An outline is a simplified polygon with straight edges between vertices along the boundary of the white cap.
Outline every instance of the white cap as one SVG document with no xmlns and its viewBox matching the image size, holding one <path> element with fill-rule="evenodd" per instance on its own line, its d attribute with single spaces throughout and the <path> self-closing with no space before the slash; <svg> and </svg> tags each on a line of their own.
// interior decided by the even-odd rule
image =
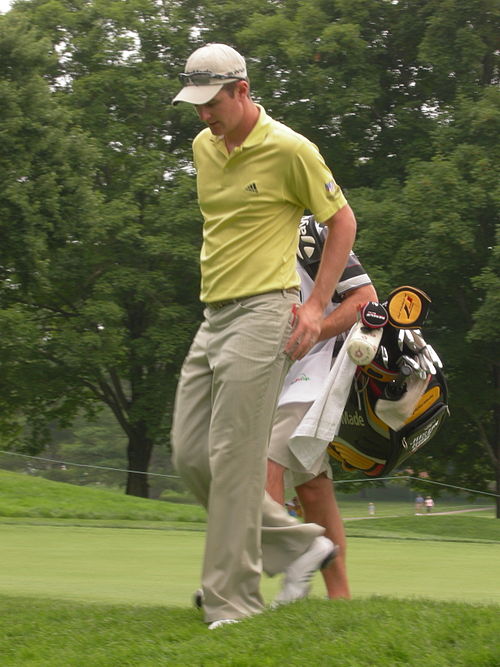
<svg viewBox="0 0 500 667">
<path fill-rule="evenodd" d="M 185 85 L 172 101 L 174 105 L 180 102 L 187 102 L 198 105 L 207 103 L 221 90 L 224 84 L 234 81 L 247 78 L 247 73 L 245 59 L 233 48 L 224 44 L 213 43 L 199 48 L 191 54 L 186 63 L 184 73 L 179 76 L 185 79 Z M 189 75 L 193 75 L 193 79 L 189 79 Z"/>
</svg>

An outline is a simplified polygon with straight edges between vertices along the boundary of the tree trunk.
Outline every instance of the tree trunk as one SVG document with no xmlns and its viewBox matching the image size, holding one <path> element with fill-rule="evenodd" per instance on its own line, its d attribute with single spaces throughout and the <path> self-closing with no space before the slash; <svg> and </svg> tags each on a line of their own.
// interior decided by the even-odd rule
<svg viewBox="0 0 500 667">
<path fill-rule="evenodd" d="M 500 520 L 500 464 L 497 464 L 496 473 L 496 489 L 495 491 L 497 495 L 496 500 L 496 518 Z"/>
<path fill-rule="evenodd" d="M 149 498 L 149 492 L 148 471 L 153 445 L 151 439 L 144 435 L 147 429 L 137 428 L 129 438 L 127 451 L 128 457 L 128 465 L 129 471 L 127 479 L 126 494 L 145 498 Z"/>
<path fill-rule="evenodd" d="M 493 409 L 493 440 L 492 444 L 493 452 L 493 466 L 495 471 L 496 485 L 495 491 L 497 495 L 496 500 L 496 518 L 500 520 L 500 406 L 497 399 L 497 401 Z M 494 364 L 494 388 L 497 397 L 500 389 L 500 364 Z"/>
</svg>

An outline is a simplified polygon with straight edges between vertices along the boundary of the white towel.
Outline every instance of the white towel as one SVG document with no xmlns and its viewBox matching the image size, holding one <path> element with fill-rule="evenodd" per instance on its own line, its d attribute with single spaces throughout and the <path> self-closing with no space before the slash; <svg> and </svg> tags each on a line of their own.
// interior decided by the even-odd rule
<svg viewBox="0 0 500 667">
<path fill-rule="evenodd" d="M 306 469 L 310 468 L 320 457 L 324 456 L 326 448 L 340 428 L 341 419 L 349 393 L 356 367 L 347 354 L 347 344 L 352 333 L 352 328 L 331 369 L 320 394 L 311 406 L 292 436 L 289 445 L 291 451 L 294 455 Z"/>
<path fill-rule="evenodd" d="M 406 381 L 406 391 L 400 399 L 396 401 L 391 401 L 384 399 L 378 399 L 375 405 L 375 414 L 394 431 L 400 430 L 416 409 L 419 400 L 424 393 L 431 378 L 429 374 L 426 379 L 422 379 L 415 375 L 410 375 Z"/>
</svg>

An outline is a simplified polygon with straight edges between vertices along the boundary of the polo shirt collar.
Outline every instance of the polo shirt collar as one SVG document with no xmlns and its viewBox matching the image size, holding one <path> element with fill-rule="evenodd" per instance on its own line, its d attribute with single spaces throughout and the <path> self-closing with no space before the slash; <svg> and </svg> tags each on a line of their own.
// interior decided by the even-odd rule
<svg viewBox="0 0 500 667">
<path fill-rule="evenodd" d="M 242 149 L 251 147 L 260 144 L 264 139 L 268 132 L 271 121 L 270 117 L 266 114 L 265 110 L 261 105 L 257 104 L 260 112 L 256 124 L 239 148 Z M 215 145 L 224 140 L 223 135 L 216 136 L 212 135 L 210 139 Z"/>
<path fill-rule="evenodd" d="M 261 143 L 267 134 L 271 121 L 264 109 L 261 105 L 257 104 L 260 112 L 257 122 L 252 130 L 243 143 L 241 147 L 249 147 L 257 145 Z"/>
</svg>

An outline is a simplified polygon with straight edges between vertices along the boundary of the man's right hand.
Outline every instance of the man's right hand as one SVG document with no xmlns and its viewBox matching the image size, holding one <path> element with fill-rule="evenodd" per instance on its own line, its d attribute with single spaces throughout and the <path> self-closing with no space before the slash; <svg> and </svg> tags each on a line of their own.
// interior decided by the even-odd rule
<svg viewBox="0 0 500 667">
<path fill-rule="evenodd" d="M 323 317 L 323 309 L 312 301 L 309 300 L 300 306 L 295 308 L 296 322 L 292 333 L 285 347 L 286 354 L 294 361 L 301 359 L 309 352 L 319 339 Z"/>
</svg>

